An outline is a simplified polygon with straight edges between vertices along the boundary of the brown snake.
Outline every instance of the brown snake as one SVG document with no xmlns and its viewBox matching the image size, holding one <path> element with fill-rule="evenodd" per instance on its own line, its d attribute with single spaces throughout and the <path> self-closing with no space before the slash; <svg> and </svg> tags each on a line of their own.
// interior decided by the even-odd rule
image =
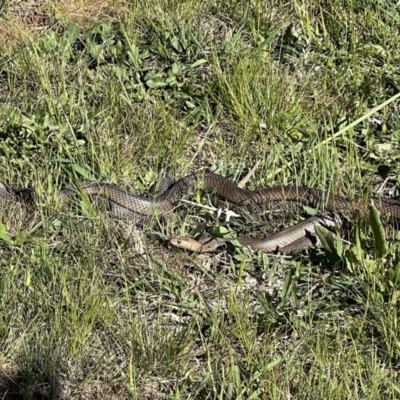
<svg viewBox="0 0 400 400">
<path fill-rule="evenodd" d="M 215 190 L 220 197 L 239 205 L 260 205 L 271 207 L 278 202 L 297 202 L 310 207 L 316 208 L 324 203 L 325 209 L 334 212 L 321 214 L 304 221 L 299 224 L 264 239 L 240 238 L 235 239 L 240 243 L 253 249 L 267 252 L 273 252 L 279 249 L 282 253 L 289 254 L 295 253 L 314 244 L 309 235 L 315 235 L 315 226 L 320 225 L 330 227 L 340 224 L 341 220 L 337 213 L 344 213 L 362 209 L 360 203 L 355 203 L 339 196 L 330 196 L 327 201 L 323 202 L 324 194 L 321 190 L 304 187 L 285 186 L 251 190 L 239 188 L 233 181 L 211 172 L 203 174 L 191 174 L 178 180 L 170 185 L 161 193 L 153 198 L 139 196 L 128 192 L 113 185 L 97 183 L 87 183 L 82 186 L 82 191 L 91 196 L 100 196 L 107 199 L 111 207 L 111 215 L 119 218 L 129 216 L 134 213 L 145 215 L 156 215 L 163 216 L 172 211 L 176 203 L 185 195 L 198 186 L 206 190 Z M 212 251 L 224 244 L 229 239 L 216 239 L 199 242 L 191 238 L 176 238 L 171 238 L 171 243 L 179 247 L 201 252 Z M 15 189 L 0 182 L 0 200 L 11 203 L 20 202 L 34 202 L 34 189 Z M 374 202 L 382 216 L 389 216 L 400 221 L 400 201 L 384 197 L 369 197 L 369 203 Z M 76 191 L 69 189 L 62 189 L 59 194 L 63 202 L 68 203 L 74 198 Z"/>
<path fill-rule="evenodd" d="M 240 237 L 231 239 L 219 238 L 208 238 L 206 237 L 196 240 L 190 237 L 171 237 L 170 242 L 177 247 L 183 248 L 197 253 L 213 252 L 225 246 L 228 241 L 236 240 L 241 246 L 246 246 L 254 250 L 259 250 L 268 253 L 272 253 L 278 250 L 283 255 L 293 255 L 311 247 L 319 242 L 315 230 L 315 226 L 334 227 L 341 222 L 339 216 L 332 213 L 324 213 L 317 216 L 313 217 L 264 239 L 256 239 L 244 237 Z"/>
</svg>

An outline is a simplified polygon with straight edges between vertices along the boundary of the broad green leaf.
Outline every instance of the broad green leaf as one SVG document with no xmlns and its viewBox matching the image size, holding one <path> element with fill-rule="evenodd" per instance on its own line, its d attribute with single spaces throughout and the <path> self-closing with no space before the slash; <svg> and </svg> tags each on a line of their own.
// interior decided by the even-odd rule
<svg viewBox="0 0 400 400">
<path fill-rule="evenodd" d="M 91 176 L 90 172 L 85 169 L 79 165 L 75 163 L 70 164 L 75 171 L 86 179 L 91 180 L 96 180 Z"/>
<path fill-rule="evenodd" d="M 190 65 L 190 69 L 191 67 L 192 69 L 204 64 L 208 62 L 209 61 L 205 59 L 201 59 L 194 62 L 194 63 Z"/>
<path fill-rule="evenodd" d="M 176 75 L 179 73 L 179 68 L 177 63 L 173 63 L 171 69 L 172 73 Z"/>
<path fill-rule="evenodd" d="M 326 228 L 322 226 L 317 226 L 315 227 L 317 235 L 321 242 L 324 248 L 328 252 L 328 256 L 331 262 L 336 263 L 342 259 L 343 251 L 343 244 L 341 239 L 336 236 Z"/>
<path fill-rule="evenodd" d="M 156 174 L 153 172 L 155 171 L 149 170 L 145 175 L 144 179 L 146 183 L 148 183 L 153 182 L 156 178 Z"/>
<path fill-rule="evenodd" d="M 17 234 L 16 236 L 15 234 L 14 240 L 14 244 L 18 246 L 22 246 L 25 242 L 26 240 L 26 236 L 25 236 L 21 234 Z"/>
<path fill-rule="evenodd" d="M 11 239 L 7 233 L 7 232 L 6 228 L 4 224 L 0 222 L 0 240 L 4 241 L 5 243 L 9 245 L 13 245 L 14 243 L 12 239 Z"/>
<path fill-rule="evenodd" d="M 179 39 L 175 38 L 171 43 L 172 47 L 179 53 L 183 50 L 181 42 Z"/>
<path fill-rule="evenodd" d="M 25 275 L 24 283 L 26 287 L 29 287 L 31 284 L 31 272 L 29 268 L 28 268 Z"/>
<path fill-rule="evenodd" d="M 163 87 L 167 85 L 161 77 L 159 77 L 155 76 L 155 77 L 146 81 L 146 85 L 150 88 L 156 88 Z"/>
<path fill-rule="evenodd" d="M 332 233 L 329 230 L 322 226 L 315 226 L 315 230 L 324 248 L 331 253 L 335 253 L 335 248 L 334 237 Z"/>
<path fill-rule="evenodd" d="M 231 238 L 235 237 L 235 235 L 233 231 L 227 227 L 222 225 L 220 225 L 216 231 L 216 235 L 225 237 L 226 238 Z"/>
<path fill-rule="evenodd" d="M 80 34 L 80 30 L 78 26 L 75 24 L 72 23 L 68 24 L 65 32 L 64 35 L 68 40 L 70 43 L 74 43 L 78 38 Z"/>
<path fill-rule="evenodd" d="M 316 209 L 305 206 L 303 206 L 304 211 L 308 214 L 308 215 L 313 216 L 317 215 L 318 211 Z"/>
<path fill-rule="evenodd" d="M 186 106 L 191 109 L 195 108 L 196 106 L 196 105 L 189 101 L 185 101 Z"/>
<path fill-rule="evenodd" d="M 374 246 L 378 257 L 381 258 L 385 257 L 388 251 L 388 247 L 383 226 L 380 218 L 379 213 L 375 206 L 372 203 L 369 208 L 369 214 L 370 222 L 374 237 Z"/>
<path fill-rule="evenodd" d="M 239 369 L 235 364 L 231 369 L 231 375 L 232 379 L 235 384 L 237 390 L 239 390 L 241 386 L 240 370 Z"/>
</svg>

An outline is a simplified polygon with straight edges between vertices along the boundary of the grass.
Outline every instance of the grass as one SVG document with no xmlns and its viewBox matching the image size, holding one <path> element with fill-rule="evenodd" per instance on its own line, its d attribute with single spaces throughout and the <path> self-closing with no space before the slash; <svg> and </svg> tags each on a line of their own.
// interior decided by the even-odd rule
<svg viewBox="0 0 400 400">
<path fill-rule="evenodd" d="M 354 219 L 347 243 L 337 245 L 333 255 L 324 250 L 290 259 L 233 249 L 213 255 L 193 255 L 172 248 L 165 239 L 171 235 L 231 231 L 247 235 L 266 235 L 296 222 L 296 216 L 273 217 L 259 210 L 242 210 L 229 227 L 211 211 L 182 202 L 169 217 L 117 221 L 91 207 L 85 199 L 68 209 L 60 207 L 57 191 L 64 186 L 75 186 L 86 180 L 108 181 L 135 192 L 147 192 L 166 175 L 181 176 L 204 167 L 239 181 L 259 158 L 263 162 L 247 187 L 289 184 L 314 186 L 332 194 L 366 198 L 371 193 L 398 196 L 400 135 L 398 107 L 400 46 L 398 9 L 389 1 L 358 0 L 242 2 L 196 1 L 72 1 L 66 2 L 5 2 L 2 6 L 0 73 L 0 181 L 20 187 L 35 187 L 38 199 L 34 210 L 19 206 L 2 206 L 0 238 L 0 398 L 149 399 L 356 399 L 399 398 L 400 333 L 398 327 L 399 245 L 388 224 L 384 229 L 393 240 L 386 241 L 376 217 L 370 224 Z M 216 201 L 212 195 L 199 192 L 189 199 L 204 206 Z"/>
</svg>

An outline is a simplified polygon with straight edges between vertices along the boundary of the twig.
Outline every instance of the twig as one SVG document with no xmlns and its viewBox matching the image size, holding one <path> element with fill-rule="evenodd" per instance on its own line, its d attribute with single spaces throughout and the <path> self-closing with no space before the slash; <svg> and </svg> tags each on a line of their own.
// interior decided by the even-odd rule
<svg viewBox="0 0 400 400">
<path fill-rule="evenodd" d="M 258 168 L 261 162 L 261 160 L 258 160 L 251 170 L 248 173 L 238 184 L 238 187 L 242 188 L 245 187 L 245 186 L 249 180 L 253 175 Z"/>
<path fill-rule="evenodd" d="M 198 207 L 203 208 L 210 211 L 217 212 L 217 216 L 220 217 L 223 212 L 226 216 L 224 221 L 229 222 L 230 218 L 233 217 L 240 217 L 240 215 L 231 210 L 230 210 L 226 208 L 222 209 L 223 208 L 216 208 L 212 206 L 207 206 L 182 199 L 181 202 Z"/>
</svg>

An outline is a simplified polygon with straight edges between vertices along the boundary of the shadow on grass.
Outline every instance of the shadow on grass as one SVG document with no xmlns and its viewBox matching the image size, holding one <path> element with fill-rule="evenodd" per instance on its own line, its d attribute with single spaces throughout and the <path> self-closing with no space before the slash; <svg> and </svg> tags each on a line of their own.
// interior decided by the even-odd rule
<svg viewBox="0 0 400 400">
<path fill-rule="evenodd" d="M 43 373 L 38 373 L 26 368 L 27 369 L 22 369 L 13 374 L 9 374 L 3 371 L 0 371 L 0 399 L 17 400 L 36 400 L 65 399 L 69 398 L 69 389 L 68 384 L 64 377 L 58 376 L 52 378 Z"/>
</svg>

